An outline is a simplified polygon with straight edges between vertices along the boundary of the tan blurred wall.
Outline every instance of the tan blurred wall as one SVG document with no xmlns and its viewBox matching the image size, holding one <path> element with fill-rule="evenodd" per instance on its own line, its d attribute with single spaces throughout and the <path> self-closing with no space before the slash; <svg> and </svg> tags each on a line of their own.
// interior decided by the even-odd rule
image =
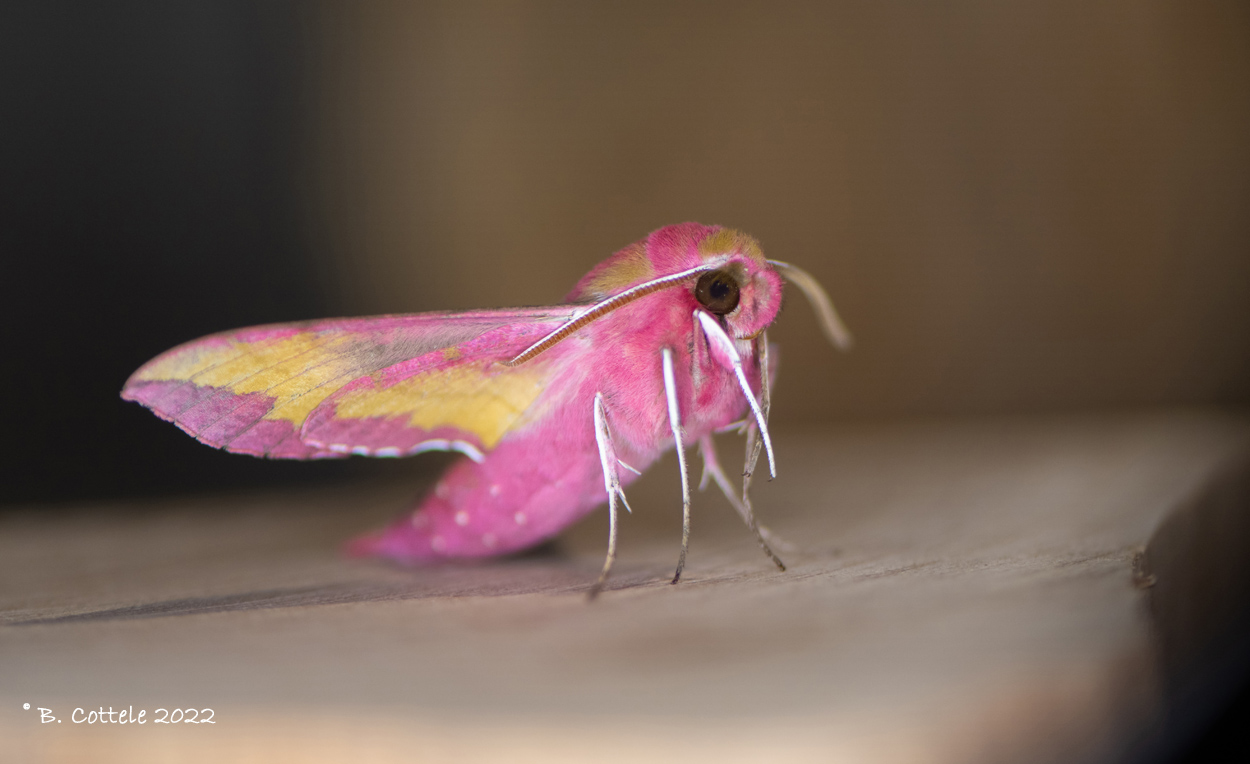
<svg viewBox="0 0 1250 764">
<path fill-rule="evenodd" d="M 838 356 L 822 345 L 807 306 L 794 294 L 773 335 L 784 347 L 777 416 L 785 419 L 1250 401 L 1250 4 L 1242 2 L 896 2 L 818 3 L 458 2 L 441 3 L 327 3 L 322 7 L 319 112 L 313 127 L 317 198 L 313 225 L 328 259 L 325 276 L 348 313 L 539 304 L 556 301 L 595 262 L 660 225 L 691 219 L 743 228 L 760 238 L 770 256 L 800 263 L 824 280 L 860 342 L 852 353 Z"/>
</svg>

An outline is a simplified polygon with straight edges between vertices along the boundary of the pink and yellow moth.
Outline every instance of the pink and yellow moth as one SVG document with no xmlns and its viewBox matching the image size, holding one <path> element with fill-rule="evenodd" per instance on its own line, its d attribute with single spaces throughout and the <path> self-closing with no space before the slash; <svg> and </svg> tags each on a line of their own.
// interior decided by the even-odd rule
<svg viewBox="0 0 1250 764">
<path fill-rule="evenodd" d="M 776 566 L 785 569 L 753 515 L 748 490 L 762 447 L 775 476 L 775 462 L 767 424 L 772 366 L 766 331 L 780 309 L 784 277 L 810 298 L 826 336 L 839 348 L 851 342 L 824 289 L 803 269 L 764 257 L 755 239 L 735 230 L 687 222 L 659 229 L 600 263 L 579 281 L 562 306 L 395 315 L 268 325 L 215 334 L 175 347 L 143 365 L 127 380 L 121 397 L 141 403 L 207 445 L 256 456 L 297 459 L 335 458 L 352 454 L 393 458 L 434 450 L 459 451 L 468 457 L 452 465 L 416 509 L 380 532 L 357 539 L 350 548 L 354 554 L 383 556 L 406 562 L 501 555 L 539 544 L 606 501 L 610 524 L 607 558 L 592 595 L 604 585 L 615 557 L 618 502 L 628 509 L 623 488 L 675 445 L 681 474 L 684 531 L 674 584 L 682 574 L 689 542 L 691 497 L 684 447 L 698 442 L 705 464 L 702 487 L 711 479 L 722 490 Z M 746 432 L 747 457 L 740 497 L 715 458 L 712 434 L 735 429 Z"/>
</svg>

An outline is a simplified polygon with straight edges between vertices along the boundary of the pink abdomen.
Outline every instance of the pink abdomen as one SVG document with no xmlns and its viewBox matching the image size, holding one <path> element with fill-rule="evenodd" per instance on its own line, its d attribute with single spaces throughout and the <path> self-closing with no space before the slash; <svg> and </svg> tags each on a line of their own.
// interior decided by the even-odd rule
<svg viewBox="0 0 1250 764">
<path fill-rule="evenodd" d="M 413 512 L 405 515 L 380 533 L 357 538 L 349 547 L 352 554 L 390 557 L 400 561 L 482 557 L 518 551 L 547 540 L 606 500 L 599 458 L 593 443 L 553 442 L 549 435 L 540 446 L 534 437 L 506 438 L 479 463 L 466 458 L 449 468 L 432 491 Z M 632 473 L 624 473 L 622 479 L 635 477 Z"/>
</svg>

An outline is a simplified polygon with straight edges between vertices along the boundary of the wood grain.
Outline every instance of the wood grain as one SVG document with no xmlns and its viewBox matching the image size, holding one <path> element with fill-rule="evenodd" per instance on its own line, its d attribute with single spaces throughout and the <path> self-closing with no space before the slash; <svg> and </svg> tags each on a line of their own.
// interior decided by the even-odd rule
<svg viewBox="0 0 1250 764">
<path fill-rule="evenodd" d="M 80 507 L 60 514 L 14 511 L 0 520 L 0 738 L 18 761 L 625 761 L 641 759 L 932 762 L 1118 760 L 1156 744 L 1179 673 L 1192 674 L 1194 649 L 1224 637 L 1237 619 L 1197 616 L 1151 600 L 1157 589 L 1173 604 L 1209 577 L 1190 575 L 1199 561 L 1246 554 L 1245 523 L 1223 523 L 1220 543 L 1181 543 L 1176 516 L 1242 517 L 1250 498 L 1250 421 L 1207 411 L 1139 415 L 934 421 L 778 432 L 779 477 L 755 494 L 762 517 L 788 544 L 786 574 L 774 570 L 720 496 L 696 494 L 692 550 L 684 583 L 669 586 L 680 537 L 680 501 L 671 457 L 629 491 L 636 514 L 623 517 L 617 573 L 598 602 L 584 598 L 601 562 L 607 521 L 597 515 L 538 553 L 492 563 L 411 569 L 341 558 L 342 540 L 405 509 L 423 486 L 391 484 Z M 100 707 L 213 707 L 215 726 L 89 726 L 68 721 L 72 709 Z M 1232 612 L 1236 585 L 1205 593 L 1207 612 Z M 64 723 L 43 725 L 25 704 L 53 709 Z M 1166 635 L 1184 633 L 1188 648 L 1165 650 Z"/>
</svg>

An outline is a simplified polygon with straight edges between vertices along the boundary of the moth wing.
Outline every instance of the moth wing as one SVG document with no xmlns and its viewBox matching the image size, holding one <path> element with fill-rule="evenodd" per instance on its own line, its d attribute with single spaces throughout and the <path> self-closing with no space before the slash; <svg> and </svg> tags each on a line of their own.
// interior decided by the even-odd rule
<svg viewBox="0 0 1250 764">
<path fill-rule="evenodd" d="M 329 396 L 309 414 L 299 436 L 306 445 L 327 452 L 395 457 L 430 450 L 459 450 L 478 460 L 514 427 L 547 386 L 555 365 L 541 361 L 510 367 L 502 364 L 550 331 L 551 325 L 543 325 L 536 331 L 510 326 L 488 332 L 466 343 L 392 365 L 348 383 Z"/>
<path fill-rule="evenodd" d="M 552 308 L 399 315 L 268 325 L 212 335 L 171 349 L 145 364 L 131 376 L 121 392 L 124 399 L 136 401 L 206 444 L 234 452 L 277 458 L 309 459 L 340 456 L 353 450 L 330 449 L 320 440 L 306 442 L 300 437 L 312 413 L 345 387 L 357 391 L 398 379 L 397 375 L 420 376 L 424 368 L 437 369 L 438 386 L 461 384 L 494 395 L 492 384 L 473 386 L 492 361 L 516 353 L 569 317 L 574 308 Z M 383 442 L 366 427 L 358 427 L 363 443 Z M 429 430 L 430 440 L 455 433 L 448 427 Z M 438 408 L 441 400 L 427 396 L 417 404 Z M 484 445 L 491 439 L 475 435 L 467 441 Z M 488 431 L 475 420 L 469 432 Z M 375 455 L 398 455 L 385 450 Z M 378 451 L 357 449 L 358 454 Z"/>
</svg>

